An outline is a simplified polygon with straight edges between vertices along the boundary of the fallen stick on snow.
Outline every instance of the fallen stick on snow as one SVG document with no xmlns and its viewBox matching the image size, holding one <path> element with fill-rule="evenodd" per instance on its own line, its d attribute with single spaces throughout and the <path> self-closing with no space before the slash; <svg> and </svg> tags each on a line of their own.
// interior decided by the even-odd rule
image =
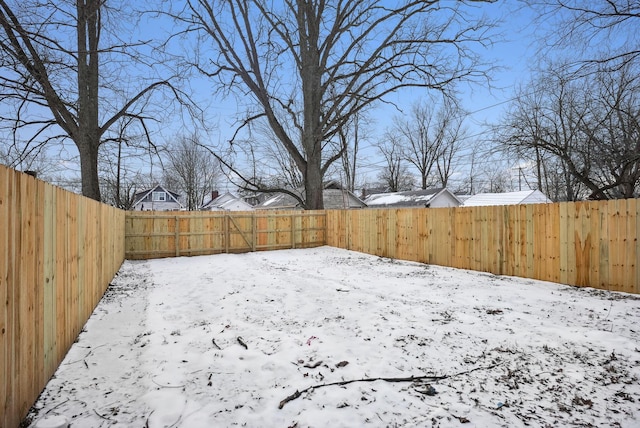
<svg viewBox="0 0 640 428">
<path fill-rule="evenodd" d="M 240 337 L 237 337 L 237 342 L 243 347 L 248 350 L 248 348 L 247 344 L 243 341 L 242 337 L 238 336 Z"/>
<path fill-rule="evenodd" d="M 214 338 L 210 339 L 212 340 L 212 343 L 216 349 L 221 350 L 220 346 L 216 343 Z"/>
<path fill-rule="evenodd" d="M 360 379 L 354 379 L 350 380 L 333 382 L 324 384 L 313 385 L 300 391 L 296 390 L 296 392 L 287 397 L 280 402 L 278 408 L 282 409 L 285 404 L 296 399 L 305 393 L 317 389 L 330 386 L 345 385 L 358 382 L 373 382 L 377 381 L 396 382 L 434 381 L 455 377 L 471 373 L 480 370 L 489 370 L 501 364 L 497 363 L 486 367 L 479 367 L 450 375 L 432 376 L 427 375 L 404 377 L 383 377 Z"/>
<path fill-rule="evenodd" d="M 83 361 L 86 366 L 87 366 L 86 359 L 87 358 L 93 354 L 94 350 L 108 345 L 104 344 L 102 345 L 96 346 L 91 349 L 84 357 L 83 359 L 80 359 L 73 361 L 65 363 L 64 364 L 64 365 L 68 365 L 73 364 L 78 362 Z"/>
<path fill-rule="evenodd" d="M 94 409 L 93 408 L 94 413 L 101 418 L 111 422 L 118 422 L 105 416 L 101 414 L 97 411 Z"/>
<path fill-rule="evenodd" d="M 182 388 L 186 385 L 167 385 L 161 384 L 157 382 L 152 378 L 151 381 L 159 387 L 164 388 Z"/>
<path fill-rule="evenodd" d="M 145 428 L 150 428 L 149 421 L 150 418 L 153 413 L 154 413 L 155 409 L 150 412 L 150 413 L 147 417 L 145 425 Z"/>
</svg>

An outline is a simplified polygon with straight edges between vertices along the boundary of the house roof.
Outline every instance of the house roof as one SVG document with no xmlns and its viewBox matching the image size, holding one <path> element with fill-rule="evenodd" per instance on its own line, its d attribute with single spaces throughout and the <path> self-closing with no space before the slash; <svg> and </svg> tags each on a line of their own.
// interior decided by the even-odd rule
<svg viewBox="0 0 640 428">
<path fill-rule="evenodd" d="M 256 209 L 273 209 L 277 208 L 284 209 L 290 209 L 299 208 L 299 202 L 292 196 L 288 194 L 282 193 L 276 193 L 271 196 L 262 202 L 255 206 Z"/>
<path fill-rule="evenodd" d="M 228 192 L 225 193 L 220 195 L 214 198 L 211 198 L 202 205 L 202 208 L 204 208 L 212 206 L 218 206 L 227 202 L 230 201 L 238 199 L 240 199 Z"/>
<path fill-rule="evenodd" d="M 323 203 L 325 209 L 361 208 L 366 207 L 365 203 L 351 192 L 345 189 L 335 188 L 334 182 L 330 182 L 330 186 L 323 189 Z M 277 193 L 261 203 L 255 206 L 255 209 L 299 209 L 301 204 L 291 195 L 283 193 Z M 295 190 L 296 193 L 300 194 L 300 190 Z"/>
<path fill-rule="evenodd" d="M 456 196 L 445 188 L 436 188 L 434 189 L 425 189 L 413 191 L 409 191 L 390 193 L 383 193 L 373 194 L 365 199 L 365 203 L 370 207 L 427 207 L 433 199 L 446 192 L 450 194 L 453 198 L 457 200 Z"/>
<path fill-rule="evenodd" d="M 219 196 L 218 197 L 211 199 L 202 205 L 201 209 L 216 208 L 220 209 L 225 210 L 229 209 L 233 204 L 241 204 L 246 205 L 248 210 L 252 208 L 247 202 L 240 198 L 228 192 Z"/>
<path fill-rule="evenodd" d="M 219 205 L 219 208 L 225 210 L 253 210 L 253 206 L 252 206 L 245 201 L 239 198 L 234 199 L 226 201 Z"/>
<path fill-rule="evenodd" d="M 134 196 L 134 202 L 132 208 L 136 206 L 150 194 L 155 191 L 163 191 L 169 195 L 173 202 L 177 204 L 182 208 L 182 204 L 178 201 L 180 196 L 177 192 L 175 192 L 168 190 L 161 185 L 157 185 L 150 189 L 145 190 L 138 192 Z"/>
<path fill-rule="evenodd" d="M 323 191 L 323 201 L 325 209 L 334 209 L 357 208 L 363 208 L 367 206 L 363 201 L 351 192 L 345 189 L 328 188 Z"/>
<path fill-rule="evenodd" d="M 551 201 L 543 193 L 538 190 L 525 190 L 527 191 L 522 191 L 498 193 L 482 193 L 474 195 L 465 200 L 463 204 L 464 207 L 473 206 L 509 205 L 540 203 L 550 203 Z"/>
</svg>

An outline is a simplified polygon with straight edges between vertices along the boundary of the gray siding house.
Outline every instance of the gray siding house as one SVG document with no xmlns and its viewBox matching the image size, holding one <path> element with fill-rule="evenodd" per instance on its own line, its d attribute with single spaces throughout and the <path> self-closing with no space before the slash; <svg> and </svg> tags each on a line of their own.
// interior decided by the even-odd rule
<svg viewBox="0 0 640 428">
<path fill-rule="evenodd" d="M 135 194 L 132 210 L 137 211 L 173 211 L 184 210 L 183 204 L 179 201 L 180 197 L 178 193 L 167 190 L 162 185 L 158 185 L 152 188 Z"/>
</svg>

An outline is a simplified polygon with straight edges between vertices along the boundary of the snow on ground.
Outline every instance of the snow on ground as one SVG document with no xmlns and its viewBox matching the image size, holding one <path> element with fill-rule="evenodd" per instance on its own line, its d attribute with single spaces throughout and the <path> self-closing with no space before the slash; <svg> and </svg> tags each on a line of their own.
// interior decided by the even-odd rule
<svg viewBox="0 0 640 428">
<path fill-rule="evenodd" d="M 327 247 L 312 249 L 125 262 L 75 344 L 29 414 L 33 426 L 43 426 L 63 417 L 74 427 L 373 427 L 396 426 L 403 427 L 640 426 L 640 299 L 636 296 L 393 260 Z M 343 385 L 321 385 L 354 380 Z"/>
</svg>

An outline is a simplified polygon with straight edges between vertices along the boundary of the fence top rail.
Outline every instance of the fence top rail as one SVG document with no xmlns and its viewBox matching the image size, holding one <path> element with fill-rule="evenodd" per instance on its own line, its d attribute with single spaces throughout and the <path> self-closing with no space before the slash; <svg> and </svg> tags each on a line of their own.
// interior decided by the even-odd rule
<svg viewBox="0 0 640 428">
<path fill-rule="evenodd" d="M 191 219 L 198 218 L 222 218 L 226 217 L 243 218 L 264 218 L 302 216 L 307 217 L 322 217 L 327 214 L 323 211 L 280 213 L 268 213 L 262 212 L 250 213 L 248 214 L 244 212 L 229 212 L 221 213 L 213 212 L 210 214 L 203 214 L 199 212 L 177 212 L 170 214 L 165 214 L 165 212 L 157 211 L 147 211 L 143 213 L 139 213 L 127 212 L 127 218 L 145 218 L 168 219 L 174 219 L 177 217 L 182 217 Z"/>
</svg>

